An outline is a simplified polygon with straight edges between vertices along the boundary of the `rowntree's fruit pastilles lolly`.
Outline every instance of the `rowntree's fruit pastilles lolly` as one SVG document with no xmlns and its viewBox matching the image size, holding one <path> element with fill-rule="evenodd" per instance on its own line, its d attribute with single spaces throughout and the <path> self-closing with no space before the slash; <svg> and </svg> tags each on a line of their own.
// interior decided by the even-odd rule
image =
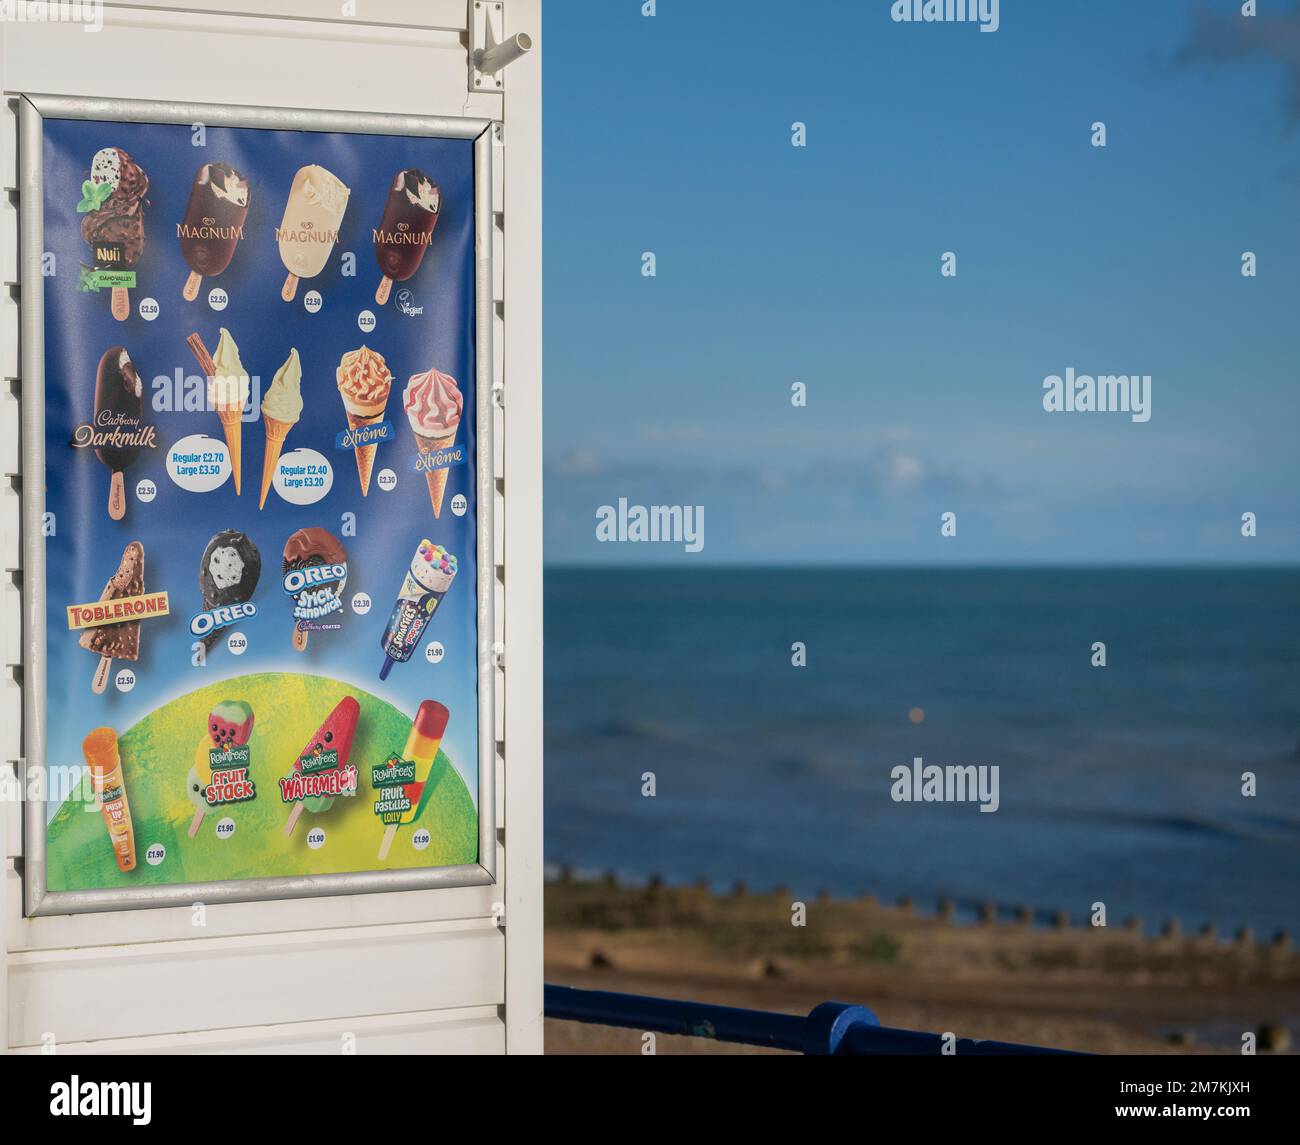
<svg viewBox="0 0 1300 1145">
<path fill-rule="evenodd" d="M 398 795 L 389 795 L 388 790 L 397 785 L 386 785 L 384 802 L 392 801 L 397 805 L 381 813 L 388 824 L 377 856 L 381 862 L 386 859 L 398 827 L 413 822 L 419 810 L 422 795 L 431 773 L 450 714 L 445 706 L 435 701 L 425 700 L 419 707 L 400 760 L 390 760 L 389 766 L 395 769 L 409 766 L 413 780 L 400 786 Z"/>
<path fill-rule="evenodd" d="M 123 776 L 117 734 L 111 727 L 100 727 L 91 731 L 83 740 L 83 752 L 100 805 L 118 866 L 122 872 L 132 871 L 136 865 L 135 843 L 132 820 Z"/>
<path fill-rule="evenodd" d="M 386 659 L 380 673 L 380 679 L 386 679 L 393 664 L 408 661 L 422 638 L 430 618 L 452 584 L 457 572 L 457 557 L 427 539 L 422 540 L 410 564 L 381 640 Z"/>
</svg>

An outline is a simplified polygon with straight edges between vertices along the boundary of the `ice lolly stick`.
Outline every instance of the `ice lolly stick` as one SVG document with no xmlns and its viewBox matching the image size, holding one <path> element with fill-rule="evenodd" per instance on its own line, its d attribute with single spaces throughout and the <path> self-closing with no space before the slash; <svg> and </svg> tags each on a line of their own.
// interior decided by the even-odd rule
<svg viewBox="0 0 1300 1145">
<path fill-rule="evenodd" d="M 297 801 L 283 829 L 283 833 L 286 837 L 292 835 L 297 822 L 301 816 L 305 805 L 302 801 Z"/>
<path fill-rule="evenodd" d="M 129 293 L 127 287 L 113 287 L 112 292 L 110 310 L 113 317 L 118 321 L 125 321 L 130 313 Z"/>
<path fill-rule="evenodd" d="M 286 278 L 281 293 L 281 297 L 284 302 L 291 302 L 295 298 L 299 280 L 298 276 L 290 272 Z"/>
<path fill-rule="evenodd" d="M 183 289 L 183 298 L 187 301 L 194 301 L 198 295 L 202 280 L 202 275 L 195 271 L 191 271 Z"/>
<path fill-rule="evenodd" d="M 111 670 L 112 658 L 102 655 L 92 681 L 92 692 L 97 695 L 104 693 Z"/>
<path fill-rule="evenodd" d="M 392 285 L 392 279 L 387 276 L 383 276 L 375 294 L 375 302 L 379 305 L 386 305 L 389 299 Z"/>
<path fill-rule="evenodd" d="M 125 517 L 126 511 L 124 476 L 123 471 L 117 470 L 112 473 L 108 506 L 108 512 L 111 519 L 115 521 L 120 521 Z"/>
<path fill-rule="evenodd" d="M 293 646 L 298 652 L 303 652 L 307 649 L 309 633 L 305 630 L 295 626 L 293 638 Z"/>
<path fill-rule="evenodd" d="M 197 836 L 206 813 L 203 809 L 197 809 L 188 830 L 188 837 L 193 838 Z"/>
</svg>

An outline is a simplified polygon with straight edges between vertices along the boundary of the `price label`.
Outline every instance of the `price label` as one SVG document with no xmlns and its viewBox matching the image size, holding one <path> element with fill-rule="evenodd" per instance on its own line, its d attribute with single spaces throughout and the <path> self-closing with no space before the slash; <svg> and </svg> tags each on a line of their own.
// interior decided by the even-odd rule
<svg viewBox="0 0 1300 1145">
<path fill-rule="evenodd" d="M 218 838 L 223 840 L 232 837 L 236 829 L 236 824 L 233 819 L 227 816 L 218 821 L 215 827 L 215 831 Z"/>
<path fill-rule="evenodd" d="M 142 503 L 147 504 L 151 502 L 156 498 L 157 492 L 157 485 L 151 480 L 147 479 L 143 479 L 136 485 L 136 495 L 138 500 Z"/>
<path fill-rule="evenodd" d="M 314 850 L 319 850 L 324 846 L 326 838 L 326 833 L 321 827 L 314 827 L 307 833 L 307 843 L 309 847 Z"/>
<path fill-rule="evenodd" d="M 363 310 L 358 316 L 358 325 L 361 331 L 365 333 L 372 332 L 376 326 L 376 318 L 373 312 L 369 310 Z"/>
<path fill-rule="evenodd" d="M 438 664 L 444 657 L 445 651 L 442 643 L 438 641 L 432 641 L 426 646 L 425 653 L 426 660 L 431 664 Z"/>
<path fill-rule="evenodd" d="M 418 851 L 423 851 L 430 845 L 431 839 L 431 834 L 427 829 L 421 828 L 414 832 L 412 836 L 411 841 L 413 848 Z"/>
<path fill-rule="evenodd" d="M 243 633 L 235 632 L 230 635 L 227 641 L 227 645 L 230 652 L 234 655 L 238 656 L 243 654 L 247 650 L 248 644 L 247 638 Z"/>
<path fill-rule="evenodd" d="M 380 471 L 376 477 L 376 481 L 379 488 L 385 492 L 389 492 L 396 488 L 397 482 L 397 475 L 392 469 L 386 468 Z"/>
<path fill-rule="evenodd" d="M 118 690 L 124 693 L 129 692 L 135 687 L 136 681 L 136 676 L 133 670 L 129 668 L 123 668 L 116 673 L 114 679 L 115 684 Z"/>
<path fill-rule="evenodd" d="M 311 290 L 306 293 L 303 300 L 303 304 L 306 311 L 311 314 L 316 314 L 321 310 L 323 303 L 322 295 L 317 290 Z"/>
<path fill-rule="evenodd" d="M 147 297 L 140 300 L 138 307 L 138 311 L 141 317 L 146 321 L 153 321 L 159 316 L 160 310 L 158 302 L 153 297 Z"/>
<path fill-rule="evenodd" d="M 148 845 L 145 851 L 145 857 L 148 864 L 152 866 L 158 866 L 165 860 L 166 854 L 166 849 L 164 845 L 160 843 L 153 843 Z"/>
<path fill-rule="evenodd" d="M 281 457 L 273 478 L 273 485 L 280 497 L 292 504 L 305 505 L 313 504 L 324 498 L 331 489 L 333 480 L 333 468 L 329 461 L 319 452 L 309 449 L 295 449 Z"/>
<path fill-rule="evenodd" d="M 214 491 L 229 479 L 233 471 L 228 448 L 224 441 L 201 434 L 184 437 L 172 445 L 166 453 L 165 462 L 168 474 L 175 484 L 188 492 L 201 493 Z"/>
<path fill-rule="evenodd" d="M 371 610 L 372 602 L 368 594 L 364 593 L 357 593 L 352 596 L 351 604 L 354 612 L 359 615 L 365 615 Z"/>
<path fill-rule="evenodd" d="M 218 312 L 223 311 L 228 306 L 229 300 L 227 292 L 222 287 L 214 287 L 209 293 L 208 298 L 208 302 L 211 309 Z"/>
<path fill-rule="evenodd" d="M 467 500 L 463 494 L 456 494 L 451 501 L 451 509 L 454 515 L 458 516 L 464 516 L 467 511 Z"/>
</svg>

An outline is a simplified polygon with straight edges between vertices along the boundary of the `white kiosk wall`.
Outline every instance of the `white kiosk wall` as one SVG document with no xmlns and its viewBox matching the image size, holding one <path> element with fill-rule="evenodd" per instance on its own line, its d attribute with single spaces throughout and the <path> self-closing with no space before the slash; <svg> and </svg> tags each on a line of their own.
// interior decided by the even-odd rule
<svg viewBox="0 0 1300 1145">
<path fill-rule="evenodd" d="M 155 0 L 107 1 L 101 30 L 91 33 L 74 23 L 0 23 L 0 79 L 8 99 L 0 121 L 0 183 L 11 192 L 0 201 L 0 366 L 7 384 L 0 392 L 0 545 L 6 572 L 0 602 L 5 667 L 0 682 L 0 739 L 4 761 L 21 772 L 23 603 L 19 528 L 20 296 L 16 93 L 487 119 L 501 124 L 493 159 L 493 318 L 495 482 L 496 803 L 496 882 L 492 885 L 208 905 L 200 927 L 189 907 L 24 917 L 22 807 L 12 800 L 0 806 L 4 885 L 0 1022 L 9 1052 L 206 1052 L 540 1052 L 542 1035 L 541 644 L 541 46 L 486 80 L 469 66 L 472 25 L 489 6 L 506 34 L 540 37 L 541 0 L 366 0 L 358 5 L 316 0 L 204 0 L 201 11 Z"/>
</svg>

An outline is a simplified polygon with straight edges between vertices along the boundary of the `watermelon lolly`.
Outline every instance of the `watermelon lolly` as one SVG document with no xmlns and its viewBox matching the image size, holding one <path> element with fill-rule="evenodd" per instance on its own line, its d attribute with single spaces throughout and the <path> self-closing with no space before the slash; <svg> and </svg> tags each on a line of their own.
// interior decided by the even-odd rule
<svg viewBox="0 0 1300 1145">
<path fill-rule="evenodd" d="M 327 750 L 335 750 L 338 754 L 336 771 L 349 768 L 348 760 L 360 713 L 359 705 L 354 697 L 345 695 L 295 758 L 290 778 L 280 780 L 283 799 L 285 786 L 295 775 L 302 775 L 302 762 L 304 758 L 321 754 Z M 334 795 L 313 795 L 297 799 L 283 830 L 286 836 L 291 835 L 306 804 L 310 802 L 313 813 L 326 810 L 333 804 Z"/>
</svg>

